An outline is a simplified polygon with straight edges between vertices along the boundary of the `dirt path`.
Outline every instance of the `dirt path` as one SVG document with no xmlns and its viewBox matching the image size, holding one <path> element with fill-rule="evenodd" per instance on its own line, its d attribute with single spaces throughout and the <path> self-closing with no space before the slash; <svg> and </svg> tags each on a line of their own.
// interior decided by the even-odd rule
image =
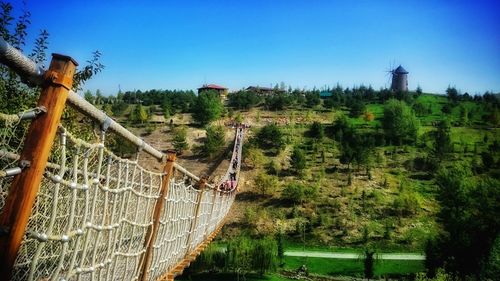
<svg viewBox="0 0 500 281">
<path fill-rule="evenodd" d="M 306 251 L 285 251 L 284 254 L 285 256 L 304 257 L 330 258 L 335 259 L 358 259 L 362 258 L 363 253 L 344 253 L 328 252 Z M 416 253 L 376 253 L 376 258 L 384 260 L 425 260 L 425 255 Z"/>
</svg>

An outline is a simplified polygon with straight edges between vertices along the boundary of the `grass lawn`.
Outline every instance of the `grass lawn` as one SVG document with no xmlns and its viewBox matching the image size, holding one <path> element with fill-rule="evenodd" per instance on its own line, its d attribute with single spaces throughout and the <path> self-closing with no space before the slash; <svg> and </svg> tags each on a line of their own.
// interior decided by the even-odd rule
<svg viewBox="0 0 500 281">
<path fill-rule="evenodd" d="M 314 258 L 308 257 L 309 258 L 302 257 L 285 257 L 285 269 L 291 270 L 295 270 L 305 263 L 310 273 L 325 275 L 345 275 L 354 276 L 358 275 L 362 277 L 364 268 L 363 264 L 363 260 L 343 259 Z M 420 272 L 424 270 L 423 261 L 395 260 L 377 260 L 375 263 L 375 276 L 382 276 L 386 274 L 394 275 L 395 274 L 404 274 Z"/>
<path fill-rule="evenodd" d="M 203 281 L 233 281 L 237 280 L 237 275 L 232 273 L 204 273 L 188 276 L 182 276 L 175 279 L 180 280 Z M 247 281 L 289 281 L 290 279 L 279 276 L 275 274 L 267 275 L 263 277 L 259 277 L 258 275 L 254 274 L 246 274 L 245 277 Z M 242 280 L 241 275 L 239 280 Z"/>
</svg>

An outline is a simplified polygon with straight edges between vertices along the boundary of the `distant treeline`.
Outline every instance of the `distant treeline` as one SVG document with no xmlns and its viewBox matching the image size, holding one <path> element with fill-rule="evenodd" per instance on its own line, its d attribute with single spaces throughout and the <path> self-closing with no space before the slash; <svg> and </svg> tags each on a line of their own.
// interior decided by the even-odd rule
<svg viewBox="0 0 500 281">
<path fill-rule="evenodd" d="M 365 113 L 367 104 L 379 103 L 384 104 L 387 100 L 394 99 L 403 101 L 410 105 L 418 116 L 423 116 L 430 113 L 430 105 L 418 102 L 417 98 L 423 93 L 419 86 L 415 91 L 405 92 L 400 92 L 387 89 L 374 90 L 371 86 L 362 86 L 350 88 L 344 88 L 338 85 L 332 89 L 326 89 L 321 92 L 316 89 L 309 90 L 291 89 L 286 90 L 278 89 L 264 93 L 255 91 L 241 90 L 228 95 L 228 106 L 235 109 L 249 109 L 254 107 L 261 106 L 269 110 L 283 110 L 290 107 L 317 108 L 331 109 L 336 108 L 348 108 L 350 117 L 357 117 Z M 166 117 L 176 113 L 195 113 L 203 106 L 210 104 L 214 105 L 214 102 L 196 103 L 200 98 L 191 90 L 154 90 L 143 91 L 139 90 L 123 92 L 119 92 L 116 96 L 103 96 L 99 90 L 93 95 L 90 91 L 85 92 L 85 98 L 96 105 L 103 105 L 104 110 L 112 112 L 116 116 L 121 116 L 131 103 L 144 106 L 155 106 L 163 111 Z M 461 94 L 455 87 L 447 87 L 446 92 L 449 103 L 442 110 L 446 114 L 461 101 L 482 103 L 486 112 L 496 112 L 500 107 L 499 95 L 487 92 L 482 95 L 470 95 L 466 93 Z M 209 92 L 212 98 L 218 97 L 216 92 Z"/>
</svg>

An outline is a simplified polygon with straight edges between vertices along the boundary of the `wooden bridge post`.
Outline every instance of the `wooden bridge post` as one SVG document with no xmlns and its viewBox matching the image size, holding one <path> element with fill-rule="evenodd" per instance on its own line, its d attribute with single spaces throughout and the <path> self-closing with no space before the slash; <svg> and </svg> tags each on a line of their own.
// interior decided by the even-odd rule
<svg viewBox="0 0 500 281">
<path fill-rule="evenodd" d="M 165 203 L 165 199 L 168 194 L 169 189 L 170 181 L 173 177 L 174 165 L 176 158 L 176 154 L 175 150 L 167 150 L 167 161 L 165 165 L 163 170 L 164 174 L 162 180 L 162 184 L 159 195 L 158 199 L 154 207 L 153 214 L 153 223 L 148 229 L 146 236 L 145 246 L 146 250 L 144 254 L 144 262 L 142 263 L 141 274 L 139 280 L 145 281 L 148 277 L 148 270 L 150 266 L 152 260 L 153 248 L 154 243 L 157 237 L 160 221 L 161 213 L 164 207 Z"/>
<path fill-rule="evenodd" d="M 20 160 L 30 165 L 14 178 L 2 212 L 0 216 L 0 276 L 6 280 L 10 279 L 12 271 L 36 197 L 56 134 L 69 91 L 72 86 L 74 73 L 78 64 L 70 57 L 53 53 L 49 69 L 44 75 L 46 80 L 38 101 L 38 106 L 44 106 L 47 112 L 32 120 L 27 133 Z"/>
<path fill-rule="evenodd" d="M 196 205 L 195 214 L 193 221 L 190 227 L 190 232 L 187 241 L 187 250 L 186 257 L 190 254 L 191 250 L 190 244 L 191 244 L 198 219 L 199 213 L 201 209 L 201 203 L 203 195 L 207 180 L 204 176 L 203 178 L 201 178 L 197 185 L 199 187 L 197 187 L 200 191 L 199 196 L 198 196 Z"/>
</svg>

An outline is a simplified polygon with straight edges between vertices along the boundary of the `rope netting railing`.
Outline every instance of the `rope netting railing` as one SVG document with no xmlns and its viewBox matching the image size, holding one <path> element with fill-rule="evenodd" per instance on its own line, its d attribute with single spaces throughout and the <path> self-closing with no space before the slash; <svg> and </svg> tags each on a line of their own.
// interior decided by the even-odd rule
<svg viewBox="0 0 500 281">
<path fill-rule="evenodd" d="M 29 110 L 16 114 L 10 114 L 0 113 L 0 209 L 1 211 L 5 203 L 5 199 L 8 193 L 8 190 L 12 181 L 12 176 L 15 175 L 21 171 L 21 163 L 19 163 L 19 155 L 22 148 L 23 141 L 26 134 L 30 119 L 36 115 L 38 111 L 33 109 L 34 110 Z"/>
<path fill-rule="evenodd" d="M 158 196 L 163 174 L 149 171 L 139 166 L 137 158 L 133 160 L 122 159 L 107 150 L 104 145 L 104 132 L 97 143 L 88 143 L 73 136 L 60 126 L 50 157 L 26 230 L 26 234 L 14 266 L 13 280 L 42 280 L 47 277 L 53 280 L 65 279 L 90 280 L 136 280 L 140 274 L 138 270 L 145 247 L 146 233 L 152 221 L 152 211 Z"/>
<path fill-rule="evenodd" d="M 209 234 L 213 233 L 227 215 L 236 195 L 237 179 L 233 179 L 233 189 L 223 189 L 217 188 L 228 184 L 230 172 L 239 175 L 240 164 L 242 149 L 243 128 L 238 128 L 236 134 L 234 147 L 229 168 L 220 183 L 214 187 L 207 184 L 200 187 L 192 183 L 199 181 L 181 167 L 176 166 L 169 187 L 168 193 L 165 199 L 165 207 L 161 214 L 158 238 L 153 245 L 153 258 L 148 274 L 150 280 L 156 280 L 166 272 L 170 272 L 181 262 L 194 250 L 206 239 Z M 239 161 L 233 165 L 234 160 Z"/>
<path fill-rule="evenodd" d="M 50 105 L 48 109 L 42 106 L 20 114 L 0 114 L 0 209 L 1 213 L 0 238 L 4 252 L 14 253 L 13 257 L 0 253 L 3 263 L 0 267 L 4 273 L 7 268 L 11 280 L 157 280 L 165 277 L 181 264 L 219 230 L 234 201 L 238 182 L 242 148 L 243 128 L 237 128 L 229 168 L 219 183 L 213 186 L 190 172 L 166 156 L 146 143 L 65 86 L 67 81 L 48 81 L 31 67 L 22 67 L 19 63 L 30 63 L 21 55 L 0 39 L 0 61 L 15 70 L 21 75 L 26 75 L 32 83 L 43 81 L 40 104 Z M 85 116 L 90 117 L 102 126 L 97 136 L 86 140 L 73 134 L 56 118 L 54 140 L 47 148 L 48 160 L 40 165 L 30 146 L 45 138 L 46 128 L 36 129 L 41 121 L 36 118 L 43 114 L 45 125 L 53 112 L 52 103 L 47 103 L 43 88 L 52 85 L 66 87 L 67 103 Z M 136 145 L 138 150 L 151 155 L 161 161 L 168 158 L 163 171 L 155 171 L 140 161 L 143 153 L 137 153 L 133 159 L 118 157 L 107 145 L 106 141 L 111 133 Z M 23 200 L 24 192 L 16 193 L 21 184 L 29 183 L 34 174 L 33 166 L 42 167 L 40 183 L 27 190 L 34 190 L 32 203 L 28 204 L 30 210 L 12 210 L 18 200 Z M 26 224 L 13 226 L 17 221 L 7 224 L 15 212 L 27 213 Z M 20 227 L 22 231 L 17 247 L 10 232 Z M 24 159 L 26 155 L 35 157 L 28 161 Z"/>
</svg>

